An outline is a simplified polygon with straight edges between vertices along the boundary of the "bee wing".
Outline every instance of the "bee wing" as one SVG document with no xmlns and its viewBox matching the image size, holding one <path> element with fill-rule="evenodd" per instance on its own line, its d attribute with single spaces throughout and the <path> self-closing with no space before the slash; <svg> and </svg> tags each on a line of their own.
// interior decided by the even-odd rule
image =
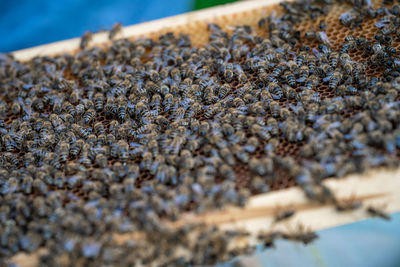
<svg viewBox="0 0 400 267">
<path fill-rule="evenodd" d="M 352 12 L 348 11 L 343 13 L 339 16 L 339 20 L 345 20 L 349 18 L 350 16 L 351 18 L 351 13 Z"/>
<path fill-rule="evenodd" d="M 319 33 L 318 31 L 319 36 L 323 43 L 328 44 L 330 44 L 330 42 L 328 37 L 326 33 L 327 32 L 320 31 Z"/>
<path fill-rule="evenodd" d="M 390 23 L 390 19 L 386 17 L 383 18 L 379 21 L 375 23 L 375 26 L 379 28 L 383 28 L 384 27 L 389 23 Z"/>
<path fill-rule="evenodd" d="M 323 78 L 324 83 L 325 82 L 330 81 L 331 77 L 332 79 L 333 73 L 331 72 L 329 73 L 328 73 L 326 77 Z"/>
<path fill-rule="evenodd" d="M 248 145 L 245 145 L 241 147 L 246 151 L 250 153 L 253 153 L 254 152 L 256 148 L 253 146 Z"/>
</svg>

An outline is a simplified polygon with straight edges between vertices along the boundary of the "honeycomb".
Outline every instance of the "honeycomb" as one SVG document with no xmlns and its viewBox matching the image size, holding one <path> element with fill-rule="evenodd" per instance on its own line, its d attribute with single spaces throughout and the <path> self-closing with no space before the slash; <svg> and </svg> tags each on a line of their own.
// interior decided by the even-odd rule
<svg viewBox="0 0 400 267">
<path fill-rule="evenodd" d="M 178 26 L 173 28 L 167 27 L 157 32 L 145 35 L 136 36 L 129 39 L 132 41 L 142 38 L 158 39 L 159 36 L 169 33 L 173 33 L 177 36 L 181 34 L 189 35 L 192 45 L 200 47 L 208 43 L 210 33 L 206 26 L 210 23 L 214 23 L 220 26 L 222 30 L 231 33 L 233 28 L 237 26 L 247 25 L 252 27 L 258 36 L 263 37 L 267 37 L 267 30 L 258 27 L 259 20 L 272 13 L 278 16 L 283 13 L 283 8 L 278 4 L 228 15 L 218 16 L 206 21 L 189 21 L 187 24 Z M 346 36 L 351 35 L 358 37 L 363 37 L 369 40 L 374 40 L 375 36 L 378 32 L 378 28 L 374 25 L 380 18 L 366 20 L 359 28 L 351 29 L 342 25 L 337 18 L 344 12 L 348 11 L 352 5 L 335 3 L 327 14 L 321 16 L 316 19 L 308 19 L 301 22 L 295 26 L 297 30 L 303 33 L 312 30 L 316 30 L 321 21 L 325 21 L 327 24 L 325 31 L 331 44 L 332 50 L 339 50 L 343 44 Z M 298 162 L 299 158 L 298 153 L 304 142 L 290 142 L 284 138 L 279 138 L 279 145 L 275 152 L 282 157 L 289 156 L 295 158 Z M 270 190 L 277 190 L 287 188 L 296 185 L 296 181 L 288 176 L 283 170 L 277 170 L 272 180 L 269 184 Z M 253 175 L 246 164 L 240 163 L 235 166 L 237 187 L 247 187 Z M 319 85 L 317 90 L 321 95 L 321 99 L 335 96 L 334 92 L 328 88 L 328 82 Z M 318 42 L 314 40 L 310 40 L 302 36 L 299 43 L 295 46 L 308 46 L 311 48 L 317 48 Z M 368 56 L 356 50 L 348 52 L 354 61 L 362 62 L 366 60 Z M 366 70 L 366 74 L 370 76 L 379 76 L 383 73 L 383 68 L 369 66 Z M 252 153 L 250 153 L 253 157 L 260 158 L 265 155 L 264 148 L 267 142 L 261 142 L 258 148 Z M 152 175 L 146 171 L 142 171 L 137 182 L 136 186 L 140 187 L 142 181 L 147 181 L 152 179 Z M 104 114 L 98 114 L 93 123 L 101 122 L 107 127 L 110 122 Z M 290 100 L 283 97 L 278 102 L 282 107 L 286 107 L 290 103 L 295 103 L 295 100 Z M 10 113 L 4 120 L 5 125 L 9 125 L 18 117 Z M 67 79 L 79 82 L 79 79 L 72 74 L 70 70 L 66 70 L 64 74 Z M 259 79 L 255 73 L 247 72 L 248 78 L 251 82 L 255 82 Z M 86 198 L 85 193 L 80 191 L 78 187 L 72 192 L 79 197 Z M 349 110 L 343 113 L 344 117 L 350 117 L 355 114 L 358 110 Z M 235 95 L 235 91 L 239 86 L 236 80 L 230 83 L 233 89 L 231 94 Z M 11 107 L 13 99 L 6 96 L 2 96 L 3 100 Z M 396 39 L 391 46 L 400 50 L 400 42 Z M 45 108 L 42 112 L 45 117 L 51 115 Z M 196 118 L 200 121 L 205 120 L 201 113 Z M 204 152 L 201 147 L 195 154 L 200 155 Z M 134 161 L 126 163 L 141 163 L 139 158 Z M 109 164 L 110 166 L 117 160 L 110 160 Z M 17 157 L 21 160 L 22 154 L 16 154 Z M 270 116 L 270 111 L 267 111 L 266 118 Z M 231 61 L 234 63 L 244 63 L 240 62 Z M 301 91 L 297 86 L 296 91 Z M 247 130 L 246 135 L 251 135 Z M 5 152 L 4 147 L 2 151 Z"/>
<path fill-rule="evenodd" d="M 210 33 L 208 29 L 210 23 L 219 24 L 224 32 L 232 33 L 235 26 L 250 25 L 258 37 L 267 37 L 269 33 L 266 29 L 258 26 L 260 19 L 274 12 L 276 17 L 283 13 L 283 8 L 278 5 L 246 11 L 230 15 L 222 15 L 206 21 L 191 21 L 184 25 L 171 28 L 164 28 L 158 32 L 132 38 L 133 41 L 142 37 L 149 37 L 155 40 L 161 39 L 171 33 L 177 36 L 184 34 L 188 35 L 193 46 L 201 47 L 208 45 Z M 352 6 L 345 3 L 335 3 L 327 14 L 314 19 L 303 20 L 295 25 L 295 30 L 301 33 L 300 37 L 295 47 L 295 52 L 306 47 L 312 50 L 318 48 L 318 42 L 305 37 L 304 33 L 317 30 L 318 25 L 323 21 L 327 23 L 325 31 L 333 50 L 339 50 L 344 43 L 347 36 L 363 37 L 370 41 L 374 40 L 378 30 L 375 24 L 380 18 L 367 20 L 354 30 L 340 24 L 338 18 L 341 14 L 349 10 Z M 83 187 L 87 184 L 103 178 L 92 175 L 84 178 L 81 184 L 70 186 L 66 184 L 61 186 L 53 185 L 46 185 L 49 191 L 60 191 L 69 195 L 63 199 L 63 207 L 68 206 L 72 202 L 78 202 L 83 203 L 90 198 Z M 306 143 L 305 141 L 289 141 L 282 133 L 276 137 L 279 143 L 274 153 L 281 158 L 290 158 L 299 164 L 302 159 L 300 152 Z M 250 169 L 250 165 L 241 162 L 233 166 L 235 174 L 235 186 L 238 191 L 242 189 L 249 189 L 251 194 L 262 193 L 252 186 L 252 182 L 255 175 Z M 267 180 L 270 190 L 277 190 L 287 188 L 296 185 L 296 180 L 282 167 L 277 166 L 272 174 L 262 176 Z M 7 94 L 3 92 L 1 97 L 8 107 L 8 112 L 4 120 L 5 128 L 9 129 L 21 119 L 23 113 L 14 111 L 15 102 L 20 97 L 15 94 Z M 123 166 L 116 157 L 107 158 L 107 170 L 129 166 L 145 164 L 144 154 L 132 159 L 128 158 Z M 82 98 L 87 98 L 89 93 L 83 80 L 69 67 L 62 72 L 63 77 L 75 83 L 82 92 Z M 113 132 L 115 127 L 115 118 L 111 120 L 105 111 L 100 111 L 90 122 L 91 127 L 100 121 L 107 132 Z M 139 189 L 148 187 L 150 185 L 156 185 L 155 177 L 150 171 L 141 169 L 134 186 Z M 24 152 L 11 151 L 7 148 L 7 144 L 5 140 L 0 153 L 14 156 L 13 160 L 18 162 L 14 169 L 24 169 Z M 235 80 L 230 81 L 213 71 L 212 76 L 219 76 L 221 83 L 227 82 L 232 89 L 224 98 L 240 96 L 239 89 L 242 85 Z M 322 100 L 337 96 L 335 91 L 330 89 L 328 81 L 324 81 L 315 88 Z M 266 157 L 265 148 L 268 143 L 260 139 L 255 151 L 249 151 L 249 157 L 259 159 Z M 263 87 L 259 74 L 247 69 L 245 74 L 248 81 L 257 88 Z M 109 180 L 109 187 L 114 189 L 100 191 L 104 199 L 111 199 L 118 195 L 118 187 L 111 187 L 119 183 Z M 366 75 L 370 77 L 375 76 L 383 76 L 384 71 L 383 67 L 367 65 Z M 367 61 L 368 57 L 359 50 L 349 51 L 350 58 L 359 63 Z M 192 155 L 196 156 L 207 156 L 211 154 L 212 145 L 200 145 Z M 74 163 L 79 163 L 83 160 L 70 155 L 66 163 L 61 163 L 60 169 L 64 168 L 65 172 Z M 298 101 L 294 99 L 289 99 L 284 96 L 277 100 L 281 108 L 286 108 Z M 364 110 L 358 109 L 346 109 L 339 114 L 345 118 L 350 118 Z M 50 106 L 43 106 L 40 110 L 40 117 L 46 119 L 51 117 L 52 111 Z M 143 64 L 150 63 L 152 50 L 147 49 L 141 60 Z M 199 122 L 208 121 L 206 111 L 202 110 L 195 117 Z M 84 173 L 90 173 L 100 165 L 93 160 L 86 169 Z M 247 141 L 255 135 L 247 125 L 243 130 Z M 242 57 L 238 59 L 231 58 L 231 62 L 243 66 L 246 58 Z M 160 115 L 170 119 L 169 124 L 173 123 L 170 111 L 162 110 Z M 43 193 L 34 191 L 29 197 L 33 202 Z M 225 179 L 218 173 L 214 178 L 215 184 L 220 184 Z M 194 203 L 188 203 L 183 211 L 189 211 L 197 207 Z M 264 123 L 272 116 L 271 111 L 268 109 L 263 117 Z M 27 63 L 34 65 L 36 61 L 51 61 L 51 58 L 44 57 Z M 398 50 L 400 46 L 399 40 L 394 40 L 392 47 Z M 297 84 L 293 89 L 299 94 L 303 89 Z M 165 185 L 170 189 L 178 187 L 168 181 Z M 2 158 L 6 167 L 12 169 L 12 164 Z M 126 216 L 128 207 L 123 207 L 121 213 Z M 135 138 L 127 137 L 127 141 L 135 143 Z M 94 51 L 103 53 L 102 47 Z M 276 122 L 281 123 L 283 119 L 278 117 Z M 103 57 L 99 64 L 106 64 Z M 56 150 L 56 145 L 52 144 L 50 148 Z M 217 206 L 223 206 L 223 203 L 213 203 Z M 396 147 L 397 157 L 400 154 Z M 43 98 L 45 93 L 38 95 Z M 67 88 L 65 92 L 72 93 Z M 245 145 L 242 141 L 240 145 Z"/>
</svg>

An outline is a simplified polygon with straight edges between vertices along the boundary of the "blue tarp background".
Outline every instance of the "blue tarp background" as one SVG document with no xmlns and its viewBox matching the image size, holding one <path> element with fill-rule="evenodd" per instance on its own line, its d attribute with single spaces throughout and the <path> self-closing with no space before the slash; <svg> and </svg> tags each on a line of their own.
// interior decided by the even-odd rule
<svg viewBox="0 0 400 267">
<path fill-rule="evenodd" d="M 276 247 L 258 252 L 250 256 L 240 257 L 233 262 L 219 265 L 222 267 L 235 266 L 247 266 L 258 267 L 262 266 L 273 267 L 378 267 L 400 267 L 400 212 L 392 215 L 391 221 L 387 221 L 377 218 L 373 218 L 329 229 L 318 231 L 319 239 L 308 245 L 281 240 L 276 241 Z"/>
<path fill-rule="evenodd" d="M 96 31 L 104 29 L 110 29 L 115 22 L 120 22 L 124 25 L 129 25 L 182 13 L 192 10 L 194 3 L 190 0 L 0 0 L 0 52 L 9 52 L 38 45 L 71 38 L 81 36 L 86 30 Z"/>
</svg>

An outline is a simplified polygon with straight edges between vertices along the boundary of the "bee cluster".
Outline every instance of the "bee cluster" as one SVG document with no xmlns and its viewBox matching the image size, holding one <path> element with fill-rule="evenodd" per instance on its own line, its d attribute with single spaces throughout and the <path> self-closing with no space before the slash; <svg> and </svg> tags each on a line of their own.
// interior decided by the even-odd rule
<svg viewBox="0 0 400 267">
<path fill-rule="evenodd" d="M 0 129 L 1 141 L 0 166 L 0 257 L 9 257 L 21 251 L 32 252 L 44 246 L 49 252 L 40 256 L 41 264 L 54 265 L 63 254 L 68 253 L 71 263 L 82 264 L 150 264 L 156 260 L 167 265 L 191 264 L 211 264 L 253 250 L 247 247 L 239 251 L 230 248 L 229 242 L 242 233 L 221 232 L 217 228 L 192 225 L 173 230 L 163 225 L 162 219 L 177 220 L 183 211 L 203 212 L 230 204 L 243 206 L 250 195 L 299 184 L 309 198 L 323 202 L 333 201 L 334 197 L 320 184 L 326 177 L 338 177 L 380 166 L 398 167 L 400 146 L 400 77 L 400 58 L 395 46 L 400 38 L 400 20 L 399 5 L 387 0 L 378 9 L 369 1 L 302 0 L 282 3 L 282 15 L 262 18 L 255 27 L 239 26 L 227 31 L 215 24 L 208 24 L 209 42 L 199 47 L 193 46 L 188 35 L 163 34 L 156 40 L 145 38 L 133 41 L 126 39 L 114 40 L 109 48 L 90 47 L 91 33 L 84 33 L 79 53 L 37 58 L 22 63 L 5 54 L 0 54 Z M 114 239 L 115 234 L 137 232 L 145 233 L 146 238 L 120 244 Z M 303 231 L 298 234 L 271 235 L 307 243 L 317 237 L 311 232 Z M 331 28 L 338 22 L 353 33 L 338 41 Z M 339 6 L 350 10 L 329 20 L 322 19 Z M 374 36 L 363 36 L 359 29 L 372 24 Z M 112 40 L 121 28 L 118 23 L 109 34 Z M 281 215 L 283 220 L 293 215 L 295 211 Z M 342 204 L 339 210 L 347 210 L 351 204 Z M 186 250 L 191 253 L 177 256 L 177 251 Z M 188 234 L 198 231 L 194 242 Z M 311 21 L 317 28 L 305 26 Z"/>
</svg>

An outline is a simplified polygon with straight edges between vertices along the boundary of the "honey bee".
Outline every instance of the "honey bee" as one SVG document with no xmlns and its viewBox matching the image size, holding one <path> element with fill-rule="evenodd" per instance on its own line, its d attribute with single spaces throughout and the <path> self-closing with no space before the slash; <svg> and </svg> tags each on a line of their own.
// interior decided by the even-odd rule
<svg viewBox="0 0 400 267">
<path fill-rule="evenodd" d="M 292 115 L 288 109 L 286 108 L 281 108 L 280 111 L 280 119 L 281 117 L 284 121 L 285 120 L 291 116 Z"/>
<path fill-rule="evenodd" d="M 335 200 L 335 205 L 337 210 L 342 212 L 347 211 L 351 211 L 359 208 L 362 206 L 362 202 L 361 201 L 357 201 L 354 197 L 354 196 L 347 199 L 339 201 L 337 200 Z"/>
<path fill-rule="evenodd" d="M 277 136 L 279 133 L 279 126 L 277 120 L 274 118 L 268 118 L 267 121 L 267 126 L 270 132 L 273 136 Z"/>
<path fill-rule="evenodd" d="M 125 121 L 126 117 L 126 114 L 127 108 L 125 104 L 126 103 L 122 103 L 118 106 L 118 109 L 117 113 L 119 121 L 121 122 Z"/>
<path fill-rule="evenodd" d="M 87 167 L 89 167 L 92 163 L 92 162 L 89 156 L 89 151 L 87 149 L 83 149 L 80 155 L 80 159 L 79 157 L 78 162 L 82 164 Z"/>
<path fill-rule="evenodd" d="M 152 82 L 158 82 L 160 80 L 160 76 L 158 72 L 154 70 L 150 70 L 149 75 Z M 154 85 L 151 87 L 155 88 L 156 86 Z M 155 91 L 154 89 L 153 91 Z"/>
<path fill-rule="evenodd" d="M 344 43 L 340 51 L 342 53 L 346 53 L 352 51 L 358 47 L 357 43 L 355 39 L 351 39 L 347 41 L 346 41 L 345 45 Z"/>
<path fill-rule="evenodd" d="M 94 126 L 94 130 L 97 135 L 99 136 L 100 135 L 105 135 L 105 130 L 104 126 L 102 122 L 97 122 Z"/>
<path fill-rule="evenodd" d="M 185 118 L 193 119 L 193 117 L 197 115 L 201 110 L 202 106 L 199 103 L 195 102 L 197 103 L 193 103 L 193 105 L 191 105 L 188 109 L 185 114 Z"/>
<path fill-rule="evenodd" d="M 308 66 L 303 65 L 303 66 L 300 67 L 299 74 L 299 79 L 298 77 L 297 82 L 304 83 L 307 79 L 309 75 L 309 70 Z"/>
<path fill-rule="evenodd" d="M 138 102 L 135 108 L 135 115 L 139 117 L 140 116 L 141 116 L 147 112 L 148 111 L 148 107 L 147 106 L 144 102 L 140 101 L 139 104 Z M 117 109 L 116 110 L 117 112 Z"/>
<path fill-rule="evenodd" d="M 333 68 L 337 68 L 336 67 L 338 63 L 339 57 L 339 53 L 337 52 L 334 52 L 330 53 L 328 57 L 329 61 L 329 65 Z"/>
<path fill-rule="evenodd" d="M 169 111 L 171 108 L 173 101 L 173 96 L 172 94 L 169 94 L 165 95 L 163 103 L 164 109 L 165 112 Z"/>
<path fill-rule="evenodd" d="M 154 94 L 152 98 L 152 102 L 151 104 L 152 108 L 158 112 L 158 113 L 160 112 L 161 100 L 161 96 L 158 94 Z"/>
<path fill-rule="evenodd" d="M 106 167 L 108 162 L 107 157 L 103 154 L 97 154 L 95 159 L 95 163 L 101 168 L 105 168 Z"/>
<path fill-rule="evenodd" d="M 293 88 L 289 86 L 284 84 L 282 88 L 284 95 L 287 99 L 295 99 L 297 97 L 297 93 L 296 92 Z"/>
<path fill-rule="evenodd" d="M 326 21 L 322 20 L 319 22 L 319 29 L 321 30 L 325 30 L 327 28 L 327 24 Z"/>
<path fill-rule="evenodd" d="M 97 143 L 97 139 L 96 135 L 92 134 L 90 134 L 86 140 L 86 143 L 92 146 L 96 144 Z"/>
<path fill-rule="evenodd" d="M 286 71 L 284 74 L 284 76 L 289 86 L 290 85 L 292 87 L 294 87 L 296 85 L 296 81 L 295 77 L 291 71 Z"/>
<path fill-rule="evenodd" d="M 82 105 L 83 106 L 83 111 L 85 110 L 94 109 L 95 107 L 94 103 L 89 99 L 85 100 L 83 104 L 82 103 L 77 105 L 77 107 Z M 83 113 L 82 111 L 81 113 Z M 77 110 L 78 112 L 78 109 Z"/>
<path fill-rule="evenodd" d="M 179 69 L 177 68 L 172 68 L 170 72 L 170 75 L 173 80 L 177 82 L 180 82 L 181 80 L 181 74 Z"/>
<path fill-rule="evenodd" d="M 164 84 L 163 83 L 160 87 L 160 94 L 164 97 L 170 92 L 169 89 L 168 85 Z"/>
<path fill-rule="evenodd" d="M 312 122 L 316 121 L 317 117 L 318 117 L 318 113 L 319 109 L 318 105 L 314 103 L 313 103 L 308 106 L 306 111 L 305 120 L 308 122 Z"/>
<path fill-rule="evenodd" d="M 257 173 L 259 175 L 264 175 L 266 174 L 266 170 L 261 160 L 255 158 L 251 158 L 249 162 L 249 167 L 252 171 Z"/>
<path fill-rule="evenodd" d="M 5 158 L 6 157 L 8 162 L 14 167 L 17 167 L 19 164 L 19 160 L 16 155 L 8 152 L 5 154 Z"/>
<path fill-rule="evenodd" d="M 58 155 L 57 155 L 54 153 L 50 153 L 48 154 L 48 158 L 47 160 L 49 165 L 57 169 L 60 169 L 61 167 L 61 166 Z"/>
<path fill-rule="evenodd" d="M 357 27 L 362 21 L 362 19 L 357 16 L 356 12 L 352 11 L 347 11 L 349 12 L 342 13 L 339 18 L 339 20 L 342 24 L 343 25 L 348 27 L 353 28 Z"/>
<path fill-rule="evenodd" d="M 21 106 L 19 102 L 18 101 L 14 101 L 11 107 L 11 110 L 14 115 L 16 115 L 20 113 L 21 111 Z"/>
<path fill-rule="evenodd" d="M 85 128 L 77 124 L 74 124 L 71 126 L 73 130 L 74 130 L 76 134 L 78 134 L 82 137 L 86 139 L 89 135 L 90 134 L 88 130 Z"/>
<path fill-rule="evenodd" d="M 266 127 L 263 127 L 257 124 L 255 124 L 251 126 L 251 130 L 253 134 L 255 134 L 264 140 L 267 141 L 271 138 L 271 134 L 270 133 Z"/>
<path fill-rule="evenodd" d="M 301 51 L 297 57 L 296 56 L 296 60 L 295 62 L 298 67 L 302 66 L 303 64 L 307 58 L 307 53 L 305 51 Z"/>
<path fill-rule="evenodd" d="M 23 165 L 26 169 L 27 168 L 35 163 L 35 158 L 31 152 L 26 152 L 23 158 Z"/>
<path fill-rule="evenodd" d="M 338 84 L 341 82 L 342 78 L 342 74 L 339 72 L 334 72 L 330 78 L 329 81 L 329 87 L 331 90 L 335 90 Z"/>
<path fill-rule="evenodd" d="M 304 183 L 303 185 L 302 183 L 302 188 L 308 198 L 319 202 L 324 203 L 334 202 L 335 199 L 333 194 L 329 188 L 323 185 L 317 185 L 308 183 Z"/>
<path fill-rule="evenodd" d="M 43 99 L 35 98 L 32 103 L 32 108 L 37 111 L 42 111 L 44 108 L 44 104 L 42 100 Z"/>
<path fill-rule="evenodd" d="M 87 48 L 89 43 L 92 39 L 93 37 L 93 33 L 89 31 L 88 31 L 84 33 L 81 38 L 80 45 L 80 49 L 84 50 L 85 49 Z"/>
<path fill-rule="evenodd" d="M 367 212 L 372 216 L 379 217 L 383 219 L 388 221 L 392 219 L 391 218 L 389 214 L 388 214 L 380 208 L 372 206 L 368 206 L 367 208 Z"/>
<path fill-rule="evenodd" d="M 318 49 L 325 55 L 329 55 L 332 51 L 329 45 L 325 45 L 322 44 L 318 45 Z"/>
<path fill-rule="evenodd" d="M 113 40 L 118 34 L 122 32 L 122 24 L 120 23 L 115 23 L 112 27 L 110 31 L 109 30 L 109 34 L 108 36 L 109 40 Z"/>
<path fill-rule="evenodd" d="M 279 103 L 278 103 L 275 101 L 271 101 L 269 105 L 270 110 L 273 117 L 279 117 L 281 107 L 280 107 Z"/>
<path fill-rule="evenodd" d="M 273 99 L 278 100 L 282 98 L 283 94 L 283 92 L 281 88 L 278 84 L 274 83 L 270 83 L 268 86 L 270 92 L 273 98 Z"/>
<path fill-rule="evenodd" d="M 247 77 L 241 66 L 237 64 L 235 64 L 234 68 L 236 76 L 237 74 L 237 79 L 241 84 L 245 84 L 247 81 Z"/>
<path fill-rule="evenodd" d="M 6 150 L 6 151 L 11 152 L 16 148 L 16 144 L 12 137 L 11 136 L 6 134 L 7 135 L 3 135 L 2 140 L 3 143 Z"/>
<path fill-rule="evenodd" d="M 305 84 L 302 88 L 306 90 L 311 90 L 317 87 L 319 83 L 319 78 L 315 75 L 311 75 L 306 79 Z"/>
<path fill-rule="evenodd" d="M 216 113 L 217 114 L 219 113 L 223 110 L 222 109 L 221 103 L 217 103 L 213 105 L 206 110 L 204 114 L 205 118 L 210 119 L 214 117 Z"/>
<path fill-rule="evenodd" d="M 70 152 L 68 151 L 70 151 L 70 147 L 68 143 L 64 142 L 60 144 L 59 151 L 60 162 L 63 163 L 67 161 L 68 160 L 68 156 Z"/>
<path fill-rule="evenodd" d="M 140 166 L 140 168 L 146 170 L 150 170 L 153 160 L 153 156 L 151 152 L 147 152 L 145 153 L 144 153 Z"/>
<path fill-rule="evenodd" d="M 272 75 L 276 77 L 280 75 L 287 67 L 284 63 L 279 63 L 275 68 L 272 73 Z"/>
<path fill-rule="evenodd" d="M 93 109 L 88 109 L 85 113 L 83 117 L 83 119 L 85 124 L 89 124 L 95 117 L 96 115 L 96 111 Z"/>
<path fill-rule="evenodd" d="M 118 155 L 119 159 L 123 162 L 126 162 L 128 160 L 129 156 L 128 152 L 129 148 L 128 144 L 125 141 L 121 140 L 118 143 Z"/>
<path fill-rule="evenodd" d="M 98 112 L 103 110 L 103 107 L 104 97 L 102 93 L 98 93 L 94 96 L 94 100 L 95 110 Z"/>
<path fill-rule="evenodd" d="M 235 180 L 236 175 L 232 168 L 228 165 L 227 164 L 223 164 L 219 167 L 219 171 L 222 176 L 230 180 Z"/>
<path fill-rule="evenodd" d="M 283 238 L 289 240 L 300 242 L 304 243 L 306 245 L 310 243 L 315 240 L 319 236 L 316 233 L 305 229 L 305 228 L 301 223 L 298 227 L 298 231 L 297 231 L 293 233 L 286 233 L 282 234 Z"/>
<path fill-rule="evenodd" d="M 231 86 L 230 88 L 229 84 L 226 83 L 224 84 L 222 86 L 221 85 L 219 89 L 219 93 L 218 97 L 221 99 L 226 97 L 229 92 L 231 91 Z"/>
<path fill-rule="evenodd" d="M 75 89 L 75 91 L 74 89 L 70 95 L 69 94 L 69 99 L 70 103 L 75 104 L 77 104 L 80 99 L 81 99 L 79 91 Z"/>
<path fill-rule="evenodd" d="M 225 64 L 227 65 L 223 67 L 223 75 L 225 79 L 227 82 L 231 82 L 233 80 L 234 74 L 233 69 L 233 65 L 231 63 L 227 63 L 229 64 Z"/>
<path fill-rule="evenodd" d="M 358 94 L 359 90 L 356 87 L 352 86 L 346 86 L 344 91 L 346 95 L 347 94 L 354 95 Z"/>
<path fill-rule="evenodd" d="M 386 25 L 381 29 L 381 33 L 384 35 L 388 35 L 392 33 L 396 32 L 397 28 L 393 23 L 389 23 Z"/>
<path fill-rule="evenodd" d="M 240 146 L 241 145 L 235 144 L 232 148 L 231 150 L 234 155 L 243 163 L 247 163 L 249 161 L 249 157 L 248 153 Z"/>
<path fill-rule="evenodd" d="M 72 116 L 75 116 L 75 109 L 73 105 L 71 105 L 68 101 L 64 101 L 66 102 L 63 102 L 63 108 L 66 112 Z"/>
<path fill-rule="evenodd" d="M 75 143 L 70 146 L 69 154 L 73 157 L 76 157 L 80 152 L 84 144 L 84 141 L 82 139 L 78 139 Z"/>
<path fill-rule="evenodd" d="M 315 40 L 319 42 L 319 43 L 328 44 L 326 45 L 330 44 L 329 39 L 326 33 L 323 31 L 315 32 L 317 31 L 309 31 L 305 32 L 305 38 L 309 39 L 310 40 Z"/>
<path fill-rule="evenodd" d="M 105 104 L 104 109 L 106 116 L 111 117 L 115 114 L 117 113 L 117 106 L 114 98 L 108 97 Z"/>
<path fill-rule="evenodd" d="M 106 144 L 106 142 L 107 138 L 105 134 L 101 134 L 97 136 L 97 142 L 96 146 L 102 146 Z"/>
<path fill-rule="evenodd" d="M 255 151 L 259 145 L 259 142 L 257 138 L 253 136 L 248 139 L 246 143 L 243 147 L 247 152 L 251 153 L 255 152 Z"/>
<path fill-rule="evenodd" d="M 289 219 L 293 217 L 293 216 L 296 212 L 296 211 L 292 209 L 288 209 L 278 212 L 275 216 L 274 221 L 277 222 L 281 222 Z"/>
<path fill-rule="evenodd" d="M 262 102 L 258 102 L 254 103 L 251 107 L 252 113 L 253 111 L 256 115 L 260 115 L 263 116 L 267 113 L 266 112 L 264 108 L 264 106 Z"/>
</svg>

